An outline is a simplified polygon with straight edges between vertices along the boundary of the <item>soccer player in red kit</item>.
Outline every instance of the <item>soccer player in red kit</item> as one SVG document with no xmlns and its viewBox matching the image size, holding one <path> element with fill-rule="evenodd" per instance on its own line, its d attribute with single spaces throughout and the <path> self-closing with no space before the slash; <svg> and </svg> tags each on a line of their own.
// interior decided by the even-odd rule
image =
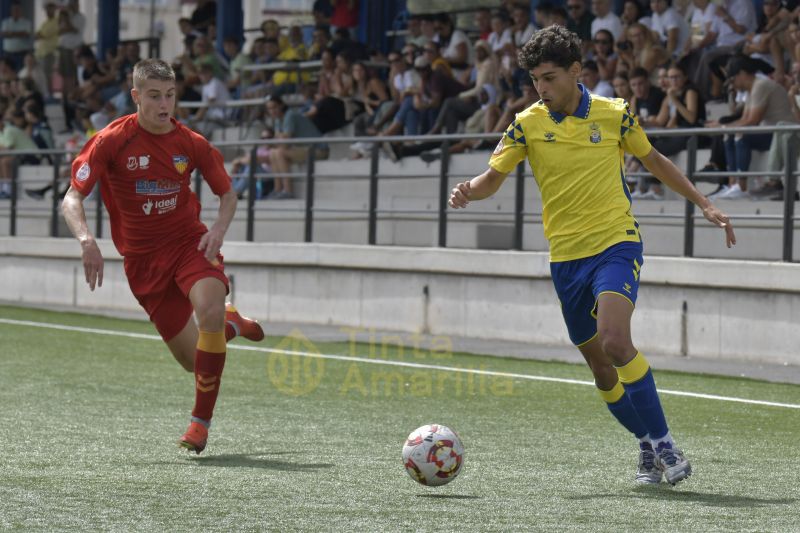
<svg viewBox="0 0 800 533">
<path fill-rule="evenodd" d="M 205 447 L 225 361 L 226 342 L 238 334 L 257 342 L 265 336 L 257 322 L 244 318 L 231 306 L 225 303 L 228 287 L 220 253 L 224 237 L 235 212 L 237 197 L 219 151 L 204 138 L 174 120 L 175 96 L 175 75 L 168 63 L 157 59 L 145 59 L 135 64 L 131 94 L 138 112 L 117 119 L 90 139 L 73 162 L 71 183 L 62 205 L 63 214 L 72 233 L 80 241 L 86 281 L 92 291 L 103 284 L 103 257 L 87 225 L 83 202 L 98 181 L 109 217 L 113 242 L 124 259 L 124 268 L 132 292 L 147 313 L 177 361 L 195 376 L 195 401 L 189 428 L 179 441 L 179 445 L 199 454 Z M 200 203 L 190 188 L 190 177 L 194 169 L 199 169 L 220 203 L 217 219 L 209 229 L 200 220 Z"/>
</svg>

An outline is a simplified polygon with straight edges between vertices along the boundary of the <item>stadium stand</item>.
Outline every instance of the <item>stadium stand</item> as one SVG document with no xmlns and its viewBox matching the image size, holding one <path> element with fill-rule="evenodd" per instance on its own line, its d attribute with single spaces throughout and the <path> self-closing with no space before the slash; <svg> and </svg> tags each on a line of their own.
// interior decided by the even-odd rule
<svg viewBox="0 0 800 533">
<path fill-rule="evenodd" d="M 364 212 L 369 210 L 369 174 L 380 174 L 379 219 L 394 221 L 382 242 L 429 245 L 436 243 L 440 174 L 461 178 L 484 166 L 494 141 L 448 142 L 446 162 L 441 138 L 416 139 L 403 129 L 412 115 L 416 134 L 439 130 L 435 114 L 449 97 L 448 131 L 502 133 L 514 111 L 505 104 L 525 101 L 527 73 L 516 66 L 517 35 L 564 19 L 563 13 L 545 6 L 529 12 L 529 3 L 511 0 L 480 8 L 433 14 L 420 8 L 399 18 L 406 26 L 389 28 L 391 48 L 375 49 L 355 40 L 353 31 L 320 24 L 304 27 L 266 17 L 257 31 L 248 32 L 243 47 L 227 40 L 225 51 L 212 48 L 215 21 L 204 19 L 200 28 L 187 17 L 180 20 L 184 51 L 172 61 L 181 81 L 177 116 L 218 143 L 230 167 L 245 158 L 265 129 L 275 129 L 265 107 L 271 95 L 280 95 L 289 107 L 313 117 L 314 124 L 335 125 L 333 130 L 324 128 L 328 151 L 326 159 L 312 164 L 294 163 L 290 171 L 296 197 L 279 204 L 263 192 L 271 183 L 268 149 L 254 187 L 248 185 L 247 165 L 235 165 L 242 195 L 257 213 L 254 239 L 267 234 L 302 240 L 309 172 L 314 173 L 313 212 L 318 218 L 352 226 L 352 231 L 327 230 L 325 223 L 317 223 L 314 238 L 364 243 Z M 680 61 L 690 81 L 705 67 L 713 83 L 703 83 L 697 90 L 712 91 L 703 102 L 707 126 L 777 125 L 773 109 L 783 109 L 780 123 L 797 124 L 800 120 L 800 38 L 797 2 L 764 2 L 754 29 L 759 42 L 735 31 L 744 0 L 725 0 L 721 6 L 706 2 L 679 2 L 654 18 L 647 3 L 621 13 L 603 13 L 602 20 L 621 20 L 621 31 L 599 31 L 585 47 L 587 61 L 602 65 L 598 80 L 608 87 L 661 54 L 661 48 L 675 52 L 648 72 L 651 83 L 664 91 L 668 120 L 683 120 L 671 97 L 681 98 L 685 88 L 672 85 L 665 68 L 670 61 Z M 138 43 L 130 41 L 101 59 L 85 43 L 75 48 L 77 87 L 67 95 L 56 86 L 24 92 L 12 67 L 0 61 L 0 108 L 42 105 L 55 139 L 55 149 L 75 148 L 118 115 L 131 111 L 126 100 L 130 70 L 140 56 Z M 781 194 L 781 156 L 755 150 L 748 165 L 750 189 L 725 201 L 749 200 L 727 210 L 747 216 L 767 216 L 751 222 L 780 238 Z M 19 234 L 44 235 L 53 230 L 48 184 L 52 184 L 55 170 L 44 161 L 40 166 L 18 165 L 15 209 Z M 508 248 L 515 207 L 499 193 L 495 215 L 477 213 L 451 220 L 451 245 L 487 248 Z M 656 217 L 649 223 L 668 233 L 681 224 L 685 204 L 668 190 L 660 201 L 635 198 L 635 210 L 641 217 Z M 693 160 L 701 190 L 711 194 L 728 174 L 724 159 L 703 141 Z M 569 0 L 567 23 L 586 35 L 599 7 L 582 0 Z M 731 56 L 751 59 L 756 82 L 750 87 L 737 85 L 727 71 Z M 205 100 L 198 74 L 205 68 L 229 91 L 225 99 Z M 540 233 L 526 229 L 523 247 L 544 248 Z M 360 79 L 374 80 L 388 88 L 387 101 L 380 98 Z M 684 43 L 676 43 L 670 19 L 691 30 Z M 375 156 L 371 150 L 375 135 L 394 135 L 389 140 Z M 670 157 L 680 168 L 687 169 L 689 153 L 682 149 Z M 0 221 L 12 217 L 9 200 L 0 199 Z M 650 31 L 641 42 L 629 42 L 631 29 Z M 261 223 L 278 219 L 285 228 L 265 231 Z M 526 202 L 526 223 L 536 225 L 536 215 Z M 532 180 L 525 187 L 526 201 L 537 196 Z M 343 142 L 358 131 L 368 136 L 356 142 Z M 682 253 L 670 246 L 655 253 Z M 609 43 L 598 42 L 616 33 L 619 38 Z M 42 194 L 25 194 L 25 189 L 44 190 Z M 764 112 L 754 123 L 752 109 Z M 721 37 L 729 52 L 714 43 Z M 390 126 L 399 112 L 404 120 Z M 34 78 L 32 61 L 26 76 Z M 202 109 L 203 120 L 191 120 Z M 756 195 L 762 188 L 775 194 Z M 772 247 L 763 257 L 774 257 Z M 714 61 L 700 60 L 707 53 Z M 787 134 L 793 144 L 797 135 Z"/>
</svg>

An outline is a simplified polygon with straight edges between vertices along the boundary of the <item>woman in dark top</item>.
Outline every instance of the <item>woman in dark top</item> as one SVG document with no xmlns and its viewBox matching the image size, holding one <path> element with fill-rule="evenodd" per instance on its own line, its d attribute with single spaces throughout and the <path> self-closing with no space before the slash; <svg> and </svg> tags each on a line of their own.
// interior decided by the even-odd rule
<svg viewBox="0 0 800 533">
<path fill-rule="evenodd" d="M 658 115 L 654 121 L 657 126 L 668 129 L 702 127 L 706 119 L 705 103 L 699 93 L 692 85 L 688 78 L 683 66 L 677 63 L 672 63 L 667 70 L 669 85 L 666 96 L 663 101 Z M 666 156 L 672 156 L 685 149 L 689 140 L 688 136 L 655 137 L 652 143 L 653 147 Z M 632 194 L 632 198 L 653 199 L 663 199 L 663 191 L 659 182 L 653 178 L 643 178 L 640 182 L 640 189 Z M 707 137 L 699 139 L 706 141 Z"/>
</svg>

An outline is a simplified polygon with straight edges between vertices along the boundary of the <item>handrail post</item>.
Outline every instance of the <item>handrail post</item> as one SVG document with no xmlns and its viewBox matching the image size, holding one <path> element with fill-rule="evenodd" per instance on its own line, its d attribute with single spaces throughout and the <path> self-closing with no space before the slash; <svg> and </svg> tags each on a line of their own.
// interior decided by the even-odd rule
<svg viewBox="0 0 800 533">
<path fill-rule="evenodd" d="M 695 226 L 694 221 L 695 206 L 693 202 L 686 198 L 685 204 L 684 223 L 684 249 L 683 253 L 684 257 L 693 257 L 694 251 Z M 696 162 L 698 142 L 698 138 L 695 134 L 691 135 L 687 144 L 687 160 L 686 175 L 690 182 L 694 183 L 694 175 L 696 166 Z"/>
<path fill-rule="evenodd" d="M 524 220 L 523 216 L 524 206 L 524 189 L 525 167 L 523 161 L 517 165 L 516 174 L 516 179 L 514 217 L 513 249 L 521 251 L 523 248 L 523 228 Z"/>
<path fill-rule="evenodd" d="M 316 144 L 310 146 L 308 155 L 306 179 L 305 217 L 305 242 L 309 243 L 313 241 L 313 218 L 314 196 L 315 166 Z"/>
<path fill-rule="evenodd" d="M 200 172 L 197 168 L 194 173 L 194 192 L 197 198 L 198 202 L 202 203 L 202 189 L 203 179 L 200 174 Z"/>
<path fill-rule="evenodd" d="M 368 244 L 375 245 L 377 240 L 377 214 L 378 192 L 379 151 L 379 144 L 375 141 L 371 146 L 370 154 L 371 160 L 370 164 L 369 187 L 368 236 Z"/>
<path fill-rule="evenodd" d="M 95 226 L 95 238 L 102 238 L 103 228 L 103 206 L 101 189 L 99 181 L 95 186 L 94 190 L 96 194 L 95 217 L 96 215 Z"/>
<path fill-rule="evenodd" d="M 16 236 L 17 232 L 17 200 L 18 184 L 19 162 L 19 156 L 14 156 L 12 160 L 11 191 L 10 192 L 11 196 L 10 201 L 10 225 L 9 232 L 10 236 Z"/>
<path fill-rule="evenodd" d="M 60 215 L 58 207 L 59 205 L 59 182 L 60 172 L 61 154 L 59 153 L 53 156 L 53 176 L 51 185 L 52 189 L 51 215 L 50 234 L 51 237 L 58 237 L 58 224 Z"/>
<path fill-rule="evenodd" d="M 257 191 L 257 184 L 255 176 L 258 167 L 257 152 L 257 146 L 252 146 L 250 154 L 250 162 L 248 172 L 248 189 L 247 208 L 246 231 L 246 239 L 249 243 L 254 241 L 254 210 Z"/>
<path fill-rule="evenodd" d="M 788 262 L 793 262 L 793 244 L 794 210 L 795 196 L 797 188 L 797 182 L 795 168 L 795 164 L 794 143 L 791 138 L 797 134 L 792 133 L 783 135 L 785 144 L 784 157 L 784 202 L 783 225 L 783 261 Z"/>
<path fill-rule="evenodd" d="M 447 209 L 449 194 L 449 163 L 450 155 L 449 153 L 450 141 L 446 140 L 442 143 L 441 150 L 439 194 L 439 198 L 438 247 L 447 247 Z"/>
</svg>

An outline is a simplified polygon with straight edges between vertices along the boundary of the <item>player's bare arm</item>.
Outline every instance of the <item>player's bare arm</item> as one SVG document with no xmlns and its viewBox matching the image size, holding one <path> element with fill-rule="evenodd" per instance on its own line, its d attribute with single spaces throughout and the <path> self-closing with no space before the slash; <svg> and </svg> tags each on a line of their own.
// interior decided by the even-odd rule
<svg viewBox="0 0 800 533">
<path fill-rule="evenodd" d="M 700 193 L 696 188 L 672 161 L 667 158 L 656 149 L 652 149 L 648 155 L 640 159 L 647 170 L 663 183 L 701 208 L 705 218 L 715 225 L 726 230 L 726 244 L 729 248 L 737 243 L 733 227 L 728 216 L 712 204 L 710 200 Z"/>
<path fill-rule="evenodd" d="M 452 189 L 449 201 L 450 206 L 454 208 L 465 208 L 471 200 L 482 200 L 494 194 L 501 186 L 507 175 L 498 171 L 493 168 L 489 168 L 482 174 L 470 180 L 458 184 Z"/>
<path fill-rule="evenodd" d="M 205 256 L 209 261 L 213 261 L 220 250 L 226 233 L 235 213 L 237 204 L 237 193 L 232 189 L 220 196 L 220 205 L 217 219 L 206 234 L 202 236 L 198 246 L 198 250 L 205 250 Z"/>
<path fill-rule="evenodd" d="M 102 287 L 104 260 L 94 237 L 89 230 L 82 201 L 87 198 L 71 186 L 65 195 L 62 205 L 62 213 L 71 232 L 81 244 L 82 259 L 86 281 L 92 291 L 97 287 Z"/>
</svg>

